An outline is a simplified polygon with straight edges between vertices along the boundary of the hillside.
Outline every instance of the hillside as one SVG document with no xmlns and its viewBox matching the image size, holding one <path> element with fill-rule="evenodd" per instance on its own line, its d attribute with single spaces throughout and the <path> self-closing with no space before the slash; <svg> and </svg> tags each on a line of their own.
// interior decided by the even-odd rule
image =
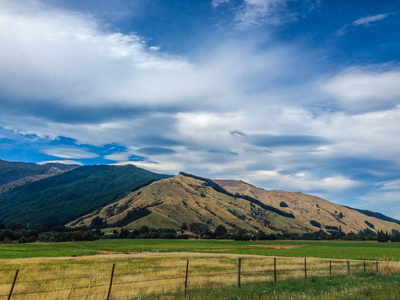
<svg viewBox="0 0 400 300">
<path fill-rule="evenodd" d="M 52 222 L 58 224 L 64 224 L 98 207 L 101 207 L 118 200 L 131 192 L 156 180 L 167 178 L 168 176 L 154 173 L 136 167 L 131 165 L 125 166 L 113 166 L 99 165 L 97 166 L 85 166 L 73 169 L 73 170 L 15 188 L 7 192 L 0 194 L 0 222 L 6 223 L 13 222 L 18 222 L 24 224 L 32 224 L 37 223 L 44 224 L 48 222 Z"/>
<path fill-rule="evenodd" d="M 78 167 L 80 165 L 69 165 L 57 163 L 49 163 L 41 165 L 33 163 L 15 162 L 11 162 L 0 160 L 0 193 L 8 191 L 18 186 L 20 186 L 39 180 L 43 179 L 66 172 Z"/>
<path fill-rule="evenodd" d="M 351 231 L 356 232 L 367 228 L 374 231 L 381 230 L 390 232 L 393 229 L 400 230 L 400 225 L 394 221 L 398 221 L 390 218 L 384 219 L 382 214 L 364 213 L 360 211 L 333 203 L 315 196 L 305 194 L 297 192 L 290 192 L 275 190 L 268 191 L 251 185 L 241 181 L 221 180 L 213 180 L 219 185 L 230 193 L 250 196 L 264 203 L 293 214 L 297 220 L 312 227 L 315 231 L 321 229 L 327 231 L 341 228 L 343 232 L 347 233 Z"/>
<path fill-rule="evenodd" d="M 218 225 L 222 225 L 229 229 L 241 228 L 249 230 L 256 230 L 261 229 L 267 232 L 276 232 L 278 228 L 290 228 L 295 232 L 303 232 L 307 230 L 301 223 L 292 218 L 285 217 L 265 209 L 246 200 L 229 196 L 217 191 L 204 181 L 180 174 L 174 177 L 155 182 L 132 193 L 117 202 L 106 206 L 100 210 L 86 215 L 68 224 L 72 226 L 89 226 L 95 217 L 99 217 L 107 221 L 108 225 L 120 227 L 137 229 L 144 225 L 153 228 L 165 227 L 172 228 L 180 228 L 183 223 L 189 224 L 198 223 L 206 225 L 211 229 L 215 229 Z"/>
<path fill-rule="evenodd" d="M 123 166 L 112 166 L 102 165 L 81 167 L 56 164 L 40 165 L 0 161 L 0 177 L 4 186 L 11 186 L 11 190 L 0 193 L 0 223 L 18 222 L 24 224 L 45 224 L 49 222 L 62 225 L 67 224 L 72 227 L 91 226 L 93 220 L 111 227 L 138 229 L 144 225 L 150 228 L 181 228 L 183 224 L 194 224 L 214 230 L 219 224 L 230 230 L 241 228 L 247 230 L 261 230 L 267 233 L 289 232 L 296 233 L 316 232 L 322 229 L 327 232 L 340 231 L 347 232 L 357 232 L 361 230 L 383 231 L 400 230 L 399 222 L 382 214 L 345 207 L 311 195 L 281 191 L 266 191 L 241 181 L 219 180 L 212 180 L 184 173 L 173 177 L 150 172 L 131 165 Z"/>
<path fill-rule="evenodd" d="M 215 229 L 218 225 L 222 225 L 229 229 L 261 230 L 267 233 L 285 232 L 302 233 L 323 230 L 328 231 L 337 230 L 341 227 L 344 232 L 356 232 L 368 228 L 372 230 L 383 230 L 400 229 L 398 224 L 377 219 L 347 208 L 316 197 L 299 193 L 294 193 L 279 191 L 266 191 L 238 181 L 225 181 L 217 180 L 213 181 L 187 174 L 182 173 L 174 177 L 157 181 L 130 194 L 118 201 L 86 215 L 68 224 L 70 226 L 90 226 L 94 218 L 105 220 L 109 226 L 137 229 L 144 225 L 150 228 L 180 228 L 183 223 L 189 224 L 198 223 L 205 225 L 211 230 Z M 285 202 L 288 207 L 281 207 L 281 202 Z"/>
</svg>

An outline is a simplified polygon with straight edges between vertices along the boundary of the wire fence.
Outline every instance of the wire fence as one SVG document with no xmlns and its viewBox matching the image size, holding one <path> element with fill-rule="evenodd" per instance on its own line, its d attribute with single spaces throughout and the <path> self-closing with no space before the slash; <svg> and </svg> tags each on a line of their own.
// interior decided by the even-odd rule
<svg viewBox="0 0 400 300">
<path fill-rule="evenodd" d="M 323 276 L 347 276 L 371 273 L 389 273 L 400 272 L 400 261 L 331 260 L 311 258 L 266 258 L 236 258 L 210 259 L 204 258 L 178 259 L 166 263 L 149 266 L 144 266 L 134 262 L 126 262 L 100 265 L 80 264 L 63 265 L 59 267 L 30 267 L 6 268 L 0 269 L 0 299 L 128 299 L 143 298 L 147 295 L 162 295 L 166 293 L 181 293 L 185 296 L 191 287 L 214 286 L 212 287 L 235 285 L 239 287 L 243 284 L 272 281 L 276 283 L 287 278 L 305 278 Z"/>
</svg>

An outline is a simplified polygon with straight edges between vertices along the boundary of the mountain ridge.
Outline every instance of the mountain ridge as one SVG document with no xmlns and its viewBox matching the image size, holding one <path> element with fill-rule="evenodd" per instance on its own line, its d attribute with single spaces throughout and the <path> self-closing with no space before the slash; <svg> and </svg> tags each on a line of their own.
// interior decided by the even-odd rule
<svg viewBox="0 0 400 300">
<path fill-rule="evenodd" d="M 215 229 L 220 225 L 230 230 L 242 229 L 270 233 L 308 233 L 322 230 L 329 233 L 344 232 L 400 230 L 400 221 L 382 214 L 343 206 L 315 196 L 296 192 L 262 189 L 243 181 L 210 179 L 182 172 L 175 176 L 154 173 L 131 165 L 119 166 L 98 165 L 88 166 L 72 166 L 55 164 L 41 165 L 30 164 L 18 163 L 0 161 L 0 165 L 9 166 L 0 170 L 0 176 L 5 183 L 5 174 L 14 174 L 8 177 L 6 185 L 12 183 L 11 179 L 24 180 L 24 175 L 37 176 L 45 176 L 32 182 L 26 182 L 0 194 L 0 223 L 18 222 L 28 224 L 52 222 L 56 224 L 74 227 L 85 226 L 89 227 L 100 220 L 101 226 L 135 229 L 145 226 L 155 228 L 181 228 L 189 224 Z M 16 164 L 17 174 L 9 173 L 11 164 Z"/>
<path fill-rule="evenodd" d="M 62 225 L 77 217 L 104 205 L 117 200 L 124 195 L 133 191 L 156 180 L 168 177 L 168 175 L 157 174 L 131 165 L 121 166 L 93 165 L 95 166 L 83 166 L 70 171 L 18 187 L 4 193 L 0 194 L 0 220 L 3 222 L 38 223 L 42 224 L 51 222 Z"/>
<path fill-rule="evenodd" d="M 67 225 L 72 226 L 90 226 L 95 218 L 99 218 L 112 227 L 116 225 L 129 229 L 138 229 L 143 226 L 151 228 L 165 227 L 179 229 L 184 224 L 200 224 L 214 230 L 219 224 L 230 230 L 241 228 L 255 231 L 260 230 L 268 233 L 287 232 L 300 233 L 315 232 L 321 230 L 328 232 L 356 232 L 366 230 L 400 230 L 400 225 L 368 216 L 356 211 L 351 213 L 349 209 L 312 195 L 281 191 L 266 191 L 240 181 L 212 180 L 182 172 L 173 177 L 155 182 L 142 188 L 120 200 L 102 208 L 98 211 L 83 216 Z M 269 201 L 259 194 L 267 193 L 273 195 L 273 199 Z M 282 208 L 280 204 L 286 200 L 288 205 Z M 233 184 L 237 189 L 231 188 Z M 295 202 L 298 206 L 294 207 Z"/>
<path fill-rule="evenodd" d="M 71 164 L 51 163 L 41 164 L 18 162 L 11 162 L 0 160 L 0 194 L 19 186 L 22 186 L 26 184 L 60 174 L 74 169 L 75 168 L 79 167 L 79 165 Z"/>
</svg>

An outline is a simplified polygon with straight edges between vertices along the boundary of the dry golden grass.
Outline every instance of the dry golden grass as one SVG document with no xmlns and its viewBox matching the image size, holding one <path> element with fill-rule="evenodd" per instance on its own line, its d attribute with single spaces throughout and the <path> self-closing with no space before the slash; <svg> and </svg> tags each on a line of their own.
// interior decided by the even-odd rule
<svg viewBox="0 0 400 300">
<path fill-rule="evenodd" d="M 213 180 L 218 184 L 233 194 L 237 193 L 255 198 L 264 203 L 293 214 L 298 222 L 311 230 L 319 230 L 319 228 L 310 225 L 310 221 L 314 220 L 318 222 L 322 225 L 322 229 L 326 230 L 325 226 L 330 226 L 341 227 L 344 233 L 355 232 L 368 228 L 365 221 L 374 224 L 374 230 L 381 230 L 390 232 L 393 229 L 400 230 L 400 225 L 395 223 L 382 220 L 372 217 L 367 216 L 357 211 L 328 201 L 318 197 L 301 193 L 281 191 L 279 190 L 264 190 L 245 183 L 241 181 L 229 180 Z M 284 227 L 278 227 L 273 225 L 278 228 L 285 228 L 294 233 L 296 228 Z M 289 207 L 279 207 L 282 201 L 286 203 Z M 293 226 L 293 224 L 286 224 L 286 226 Z"/>
<path fill-rule="evenodd" d="M 236 285 L 237 281 L 237 268 L 238 258 L 242 258 L 241 271 L 241 283 L 274 281 L 274 257 L 225 254 L 179 253 L 141 253 L 136 254 L 101 255 L 88 257 L 66 258 L 44 258 L 0 260 L 0 295 L 5 298 L 10 290 L 16 270 L 19 269 L 19 275 L 13 293 L 12 299 L 93 299 L 106 298 L 109 288 L 112 267 L 115 263 L 115 269 L 111 294 L 113 299 L 145 298 L 148 294 L 163 294 L 184 289 L 185 276 L 187 260 L 189 260 L 189 272 L 188 287 Z M 281 281 L 288 278 L 305 276 L 304 258 L 286 258 L 280 257 L 276 258 L 277 280 Z M 328 276 L 330 260 L 307 258 L 307 276 Z M 347 261 L 341 260 L 331 260 L 332 276 L 347 276 Z M 380 273 L 388 274 L 394 272 L 400 272 L 400 261 L 382 261 L 378 266 Z M 352 260 L 350 264 L 350 274 L 362 274 L 364 270 L 364 262 Z M 367 260 L 365 272 L 376 272 L 376 262 Z"/>
</svg>

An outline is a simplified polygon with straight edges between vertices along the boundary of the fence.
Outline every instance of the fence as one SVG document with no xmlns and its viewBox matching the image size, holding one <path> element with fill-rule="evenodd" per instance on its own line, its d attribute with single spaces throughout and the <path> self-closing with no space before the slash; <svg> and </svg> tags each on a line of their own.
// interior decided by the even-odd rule
<svg viewBox="0 0 400 300">
<path fill-rule="evenodd" d="M 400 271 L 400 262 L 394 261 L 379 261 L 329 260 L 310 258 L 302 258 L 238 257 L 208 257 L 204 255 L 188 259 L 163 257 L 148 264 L 145 259 L 129 261 L 129 258 L 114 264 L 107 263 L 99 264 L 82 261 L 72 264 L 61 263 L 57 266 L 47 264 L 31 267 L 20 266 L 16 269 L 11 267 L 0 269 L 0 298 L 5 299 L 131 299 L 152 294 L 160 294 L 177 292 L 186 295 L 191 287 L 236 285 L 240 287 L 243 283 L 251 283 L 271 281 L 275 282 L 291 277 L 301 277 L 306 279 L 312 276 L 345 276 L 369 273 L 388 273 Z"/>
</svg>

